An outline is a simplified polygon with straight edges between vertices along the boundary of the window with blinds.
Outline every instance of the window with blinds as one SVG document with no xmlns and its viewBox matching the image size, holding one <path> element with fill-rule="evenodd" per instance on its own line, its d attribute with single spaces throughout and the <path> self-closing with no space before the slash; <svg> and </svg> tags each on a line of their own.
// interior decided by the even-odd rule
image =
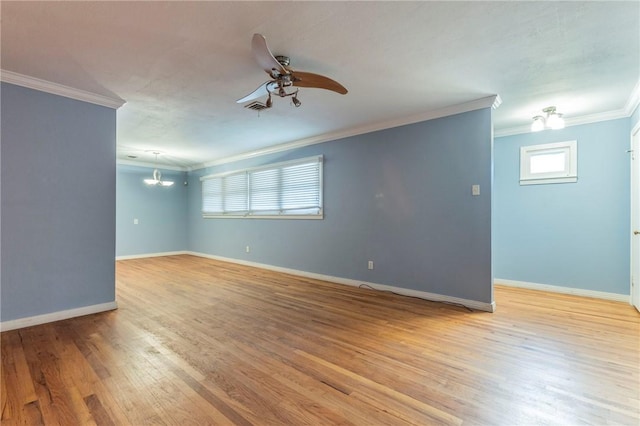
<svg viewBox="0 0 640 426">
<path fill-rule="evenodd" d="M 202 213 L 204 218 L 233 217 L 262 218 L 322 218 L 322 168 L 323 160 L 322 156 L 301 159 L 261 167 L 234 171 L 229 173 L 206 176 L 201 178 L 202 186 Z"/>
</svg>

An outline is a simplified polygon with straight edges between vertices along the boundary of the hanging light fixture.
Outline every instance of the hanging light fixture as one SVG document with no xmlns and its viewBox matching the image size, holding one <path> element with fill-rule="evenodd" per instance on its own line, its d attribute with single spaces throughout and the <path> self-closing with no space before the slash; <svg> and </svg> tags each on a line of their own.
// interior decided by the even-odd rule
<svg viewBox="0 0 640 426">
<path fill-rule="evenodd" d="M 561 113 L 558 113 L 555 106 L 551 106 L 543 109 L 542 112 L 546 115 L 537 115 L 533 117 L 533 122 L 531 125 L 531 131 L 536 132 L 544 130 L 545 128 L 556 129 L 561 129 L 565 127 L 565 123 Z"/>
<path fill-rule="evenodd" d="M 160 172 L 156 166 L 153 172 L 152 179 L 144 179 L 144 183 L 148 185 L 164 186 L 168 187 L 174 185 L 174 181 L 162 180 L 162 176 Z M 155 152 L 154 150 L 153 154 L 155 154 L 155 163 L 157 167 L 157 159 L 160 152 Z"/>
</svg>

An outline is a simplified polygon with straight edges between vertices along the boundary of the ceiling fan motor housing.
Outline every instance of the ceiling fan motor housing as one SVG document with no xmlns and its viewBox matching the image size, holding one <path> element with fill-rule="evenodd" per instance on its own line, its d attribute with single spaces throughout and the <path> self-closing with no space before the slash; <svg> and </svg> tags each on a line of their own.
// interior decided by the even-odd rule
<svg viewBox="0 0 640 426">
<path fill-rule="evenodd" d="M 287 56 L 280 55 L 276 55 L 275 58 L 281 65 L 285 67 L 289 66 L 290 62 L 290 58 Z"/>
</svg>

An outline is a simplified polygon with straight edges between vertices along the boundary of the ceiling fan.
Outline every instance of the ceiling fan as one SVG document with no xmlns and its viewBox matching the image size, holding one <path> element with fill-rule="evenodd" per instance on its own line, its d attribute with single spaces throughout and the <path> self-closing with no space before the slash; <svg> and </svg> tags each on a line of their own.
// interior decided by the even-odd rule
<svg viewBox="0 0 640 426">
<path fill-rule="evenodd" d="M 290 61 L 289 57 L 280 55 L 274 56 L 268 47 L 265 37 L 260 34 L 254 34 L 252 40 L 252 51 L 255 58 L 258 63 L 270 77 L 268 81 L 262 84 L 251 93 L 237 101 L 237 103 L 244 103 L 264 96 L 268 97 L 265 104 L 259 104 L 263 107 L 258 109 L 270 108 L 272 104 L 271 96 L 290 97 L 295 106 L 299 107 L 301 103 L 298 99 L 298 88 L 302 87 L 309 88 L 317 88 L 330 90 L 343 95 L 347 93 L 347 89 L 339 83 L 325 76 L 308 72 L 296 71 L 289 67 Z M 247 106 L 251 108 L 255 102 Z"/>
</svg>

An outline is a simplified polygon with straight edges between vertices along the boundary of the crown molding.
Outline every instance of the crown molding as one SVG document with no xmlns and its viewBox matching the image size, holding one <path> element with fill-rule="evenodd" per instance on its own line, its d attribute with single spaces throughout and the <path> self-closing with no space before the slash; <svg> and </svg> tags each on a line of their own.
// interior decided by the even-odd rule
<svg viewBox="0 0 640 426">
<path fill-rule="evenodd" d="M 499 94 L 496 94 L 494 98 L 494 102 L 492 103 L 491 108 L 494 110 L 498 108 L 502 103 L 502 99 Z"/>
<path fill-rule="evenodd" d="M 308 146 L 378 131 L 402 126 L 472 111 L 485 108 L 496 108 L 503 102 L 498 94 L 468 102 L 452 106 L 402 118 L 375 123 L 328 133 L 291 142 L 280 144 L 219 159 L 206 162 L 192 166 L 189 170 L 197 170 L 218 165 L 230 163 L 246 159 Z"/>
<path fill-rule="evenodd" d="M 120 108 L 126 101 L 119 98 L 113 98 L 101 95 L 40 79 L 5 70 L 0 70 L 0 81 L 28 88 L 61 96 L 98 105 L 116 109 Z"/>
<path fill-rule="evenodd" d="M 154 169 L 168 170 L 184 172 L 192 170 L 188 167 L 175 166 L 158 163 L 130 160 L 121 159 L 117 159 L 116 162 L 117 165 L 122 165 L 140 167 Z"/>
<path fill-rule="evenodd" d="M 630 117 L 640 104 L 640 78 L 631 93 L 624 107 L 620 109 L 575 117 L 565 119 L 565 127 L 569 127 L 579 125 L 588 124 Z M 494 137 L 500 137 L 526 133 L 530 133 L 530 125 L 526 125 L 496 130 L 494 132 Z"/>
<path fill-rule="evenodd" d="M 580 125 L 589 124 L 623 118 L 627 118 L 631 115 L 627 113 L 626 108 L 617 110 L 604 112 L 569 118 L 565 119 L 565 128 L 568 127 Z M 520 126 L 497 130 L 494 131 L 494 137 L 501 137 L 527 133 L 531 132 L 531 125 L 523 125 L 525 126 Z"/>
<path fill-rule="evenodd" d="M 640 104 L 640 79 L 639 79 L 631 93 L 631 94 L 625 105 L 624 109 L 627 115 L 627 116 L 631 116 L 636 109 L 637 109 Z"/>
</svg>

